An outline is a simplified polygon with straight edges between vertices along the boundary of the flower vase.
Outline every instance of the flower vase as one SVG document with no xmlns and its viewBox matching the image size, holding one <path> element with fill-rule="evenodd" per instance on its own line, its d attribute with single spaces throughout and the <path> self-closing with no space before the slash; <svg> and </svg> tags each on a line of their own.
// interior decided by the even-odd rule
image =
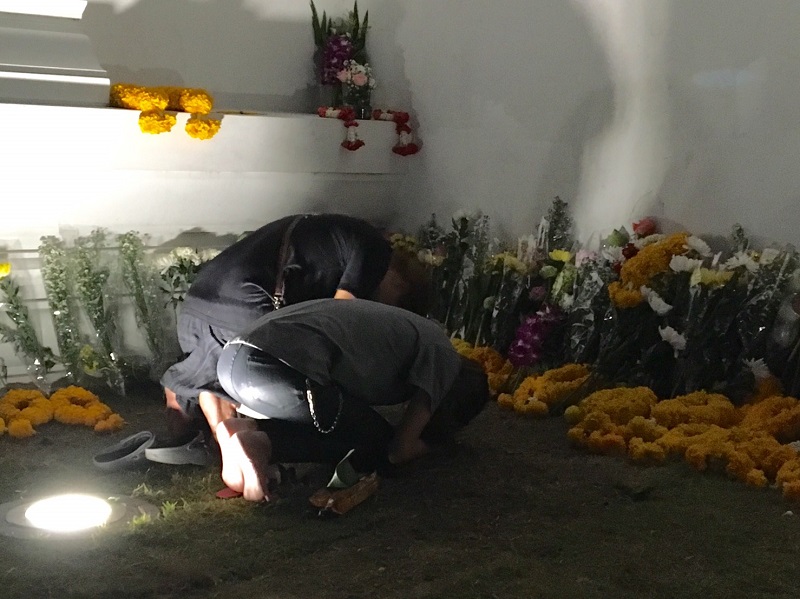
<svg viewBox="0 0 800 599">
<path fill-rule="evenodd" d="M 355 118 L 359 120 L 367 120 L 371 119 L 371 89 L 367 86 L 357 86 L 345 84 L 342 87 L 342 106 L 353 108 Z"/>
</svg>

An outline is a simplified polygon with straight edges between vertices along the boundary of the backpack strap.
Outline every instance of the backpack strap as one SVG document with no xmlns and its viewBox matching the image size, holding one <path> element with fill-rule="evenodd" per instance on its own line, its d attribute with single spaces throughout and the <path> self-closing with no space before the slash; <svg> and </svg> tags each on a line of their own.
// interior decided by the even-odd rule
<svg viewBox="0 0 800 599">
<path fill-rule="evenodd" d="M 285 271 L 288 259 L 292 233 L 298 223 L 310 215 L 304 214 L 294 218 L 285 231 L 279 253 L 277 266 L 276 281 L 276 287 L 272 298 L 273 308 L 276 310 L 284 306 L 285 302 L 284 296 L 285 292 Z"/>
</svg>

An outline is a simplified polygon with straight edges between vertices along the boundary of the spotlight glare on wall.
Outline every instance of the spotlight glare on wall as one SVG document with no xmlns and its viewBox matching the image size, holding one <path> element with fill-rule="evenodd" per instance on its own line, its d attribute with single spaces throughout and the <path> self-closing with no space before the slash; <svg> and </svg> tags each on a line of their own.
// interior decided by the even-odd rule
<svg viewBox="0 0 800 599">
<path fill-rule="evenodd" d="M 25 510 L 25 517 L 33 527 L 51 532 L 67 533 L 80 531 L 104 525 L 112 515 L 112 507 L 107 501 L 95 496 L 79 494 L 63 494 L 36 501 Z"/>
</svg>

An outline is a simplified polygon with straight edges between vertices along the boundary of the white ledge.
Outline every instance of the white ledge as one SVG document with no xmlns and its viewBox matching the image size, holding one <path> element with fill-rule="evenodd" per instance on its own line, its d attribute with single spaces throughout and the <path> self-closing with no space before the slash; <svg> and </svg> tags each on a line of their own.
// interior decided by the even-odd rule
<svg viewBox="0 0 800 599">
<path fill-rule="evenodd" d="M 342 121 L 308 114 L 223 114 L 221 129 L 211 140 L 191 139 L 184 129 L 189 114 L 177 113 L 177 123 L 170 132 L 156 135 L 142 133 L 138 125 L 139 111 L 110 108 L 73 107 L 0 103 L 0 119 L 4 124 L 0 156 L 4 168 L 45 173 L 64 169 L 176 171 L 392 174 L 405 172 L 410 157 L 401 157 L 391 151 L 397 140 L 394 123 L 384 121 L 359 121 L 358 135 L 366 144 L 354 152 L 341 147 L 346 131 Z"/>
</svg>

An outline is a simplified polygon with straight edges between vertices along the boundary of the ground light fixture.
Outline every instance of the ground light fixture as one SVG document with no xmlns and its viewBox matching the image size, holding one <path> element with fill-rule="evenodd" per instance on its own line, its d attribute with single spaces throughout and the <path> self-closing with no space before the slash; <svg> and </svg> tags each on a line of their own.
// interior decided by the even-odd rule
<svg viewBox="0 0 800 599">
<path fill-rule="evenodd" d="M 94 494 L 74 493 L 66 493 L 45 497 L 0 504 L 0 534 L 17 538 L 69 538 L 89 535 L 101 529 L 105 531 L 121 530 L 136 517 L 146 515 L 155 518 L 158 514 L 158 508 L 138 498 L 130 497 L 103 497 Z"/>
</svg>

